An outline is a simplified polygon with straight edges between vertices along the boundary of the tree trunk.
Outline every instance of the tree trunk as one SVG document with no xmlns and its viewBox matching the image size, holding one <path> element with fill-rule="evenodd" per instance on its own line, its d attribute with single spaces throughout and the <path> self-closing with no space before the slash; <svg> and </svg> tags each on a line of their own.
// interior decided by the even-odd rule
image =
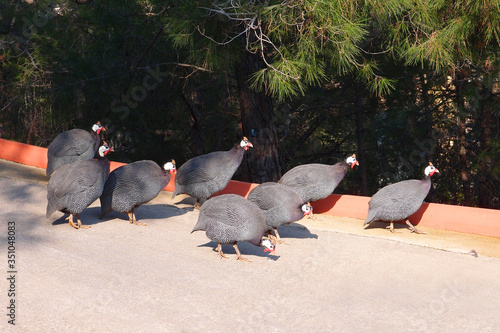
<svg viewBox="0 0 500 333">
<path fill-rule="evenodd" d="M 456 72 L 454 86 L 455 84 L 455 100 L 458 112 L 457 116 L 458 128 L 458 136 L 459 164 L 460 179 L 462 184 L 462 189 L 464 197 L 463 205 L 467 206 L 472 206 L 472 200 L 470 180 L 469 169 L 469 164 L 467 151 L 466 128 L 467 130 L 466 116 L 466 112 L 464 103 L 463 88 L 464 81 L 460 73 Z"/>
<path fill-rule="evenodd" d="M 479 164 L 479 181 L 478 206 L 482 208 L 492 208 L 492 201 L 494 194 L 490 185 L 491 183 L 492 169 L 491 146 L 491 125 L 493 121 L 491 109 L 488 104 L 481 106 L 480 118 L 481 134 L 480 138 L 481 150 L 481 161 Z"/>
<path fill-rule="evenodd" d="M 354 106 L 355 110 L 356 122 L 356 133 L 358 149 L 357 154 L 357 159 L 359 163 L 360 192 L 361 195 L 368 196 L 369 194 L 367 183 L 366 153 L 365 136 L 365 132 L 363 126 L 363 94 L 357 94 L 355 98 Z M 359 92 L 363 89 L 361 86 L 360 88 Z"/>
<path fill-rule="evenodd" d="M 203 111 L 203 105 L 199 90 L 197 87 L 189 87 L 183 89 L 182 93 L 182 97 L 184 101 L 188 107 L 190 112 L 190 127 L 191 149 L 193 156 L 197 156 L 201 155 L 205 153 L 203 135 L 202 125 Z"/>
<path fill-rule="evenodd" d="M 255 69 L 264 67 L 262 61 L 257 55 L 248 53 L 242 62 L 236 65 L 236 76 L 238 88 L 241 117 L 243 135 L 247 137 L 252 143 L 254 147 L 247 152 L 243 161 L 248 169 L 249 181 L 259 183 L 279 180 L 282 174 L 282 162 L 279 151 L 277 129 L 273 117 L 273 106 L 272 99 L 264 92 L 257 92 L 249 87 L 249 78 Z"/>
</svg>

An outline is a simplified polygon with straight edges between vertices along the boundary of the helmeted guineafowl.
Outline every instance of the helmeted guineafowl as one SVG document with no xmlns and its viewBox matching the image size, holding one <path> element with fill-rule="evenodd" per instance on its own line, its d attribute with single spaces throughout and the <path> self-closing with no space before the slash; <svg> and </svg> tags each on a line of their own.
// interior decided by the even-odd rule
<svg viewBox="0 0 500 333">
<path fill-rule="evenodd" d="M 175 177 L 175 188 L 172 196 L 172 200 L 176 195 L 185 193 L 197 199 L 197 209 L 207 199 L 213 194 L 225 188 L 242 161 L 244 152 L 253 146 L 245 136 L 242 141 L 232 149 L 228 151 L 219 151 L 195 157 L 182 164 L 178 170 Z"/>
<path fill-rule="evenodd" d="M 393 224 L 396 221 L 405 220 L 406 224 L 410 227 L 411 231 L 417 233 L 426 233 L 418 231 L 408 220 L 408 217 L 417 211 L 421 206 L 431 187 L 431 178 L 433 174 L 440 172 L 430 163 L 424 170 L 425 176 L 422 180 L 411 179 L 388 185 L 384 187 L 374 194 L 369 202 L 369 206 L 368 215 L 364 223 L 364 225 L 377 221 L 390 222 L 390 231 L 394 233 Z"/>
<path fill-rule="evenodd" d="M 273 182 L 269 182 L 258 185 L 248 195 L 248 200 L 254 202 L 264 213 L 269 231 L 274 230 L 276 237 L 278 243 L 287 243 L 281 240 L 277 229 L 279 226 L 286 225 L 301 219 L 306 215 L 312 214 L 312 207 L 308 204 L 304 204 L 298 193 L 289 186 Z"/>
<path fill-rule="evenodd" d="M 279 181 L 279 183 L 289 186 L 298 192 L 304 203 L 325 198 L 332 193 L 344 177 L 350 166 L 351 170 L 355 165 L 359 165 L 354 154 L 345 160 L 337 163 L 335 165 L 317 164 L 318 163 L 299 165 L 286 172 Z"/>
<path fill-rule="evenodd" d="M 137 221 L 134 210 L 141 205 L 150 201 L 156 197 L 159 193 L 169 182 L 172 174 L 176 171 L 175 162 L 174 160 L 165 164 L 163 170 L 156 162 L 149 160 L 142 160 L 125 165 L 118 168 L 111 172 L 107 180 L 102 194 L 100 198 L 101 206 L 101 218 L 106 214 L 114 210 L 120 212 L 127 213 L 130 222 L 139 225 L 147 225 Z"/>
<path fill-rule="evenodd" d="M 242 257 L 237 245 L 238 241 L 247 241 L 256 246 L 266 246 L 265 251 L 274 252 L 274 243 L 268 239 L 263 237 L 267 229 L 267 226 L 264 214 L 255 204 L 240 196 L 233 194 L 224 194 L 209 199 L 202 205 L 197 222 L 192 232 L 200 230 L 206 231 L 206 236 L 210 239 L 218 243 L 217 250 L 220 258 L 228 258 L 222 251 L 222 244 L 232 244 L 236 251 L 238 260 L 251 261 Z"/>
<path fill-rule="evenodd" d="M 47 218 L 57 210 L 69 215 L 68 219 L 70 225 L 77 229 L 82 228 L 88 228 L 91 226 L 84 226 L 80 219 L 79 214 L 97 199 L 102 193 L 107 178 L 109 174 L 110 164 L 106 157 L 107 153 L 112 150 L 109 146 L 103 145 L 98 149 L 99 157 L 97 160 L 92 160 L 78 161 L 64 165 L 55 171 L 49 181 L 47 187 L 48 191 L 47 196 L 48 201 L 46 213 Z M 73 215 L 76 215 L 78 226 L 73 223 Z"/>
<path fill-rule="evenodd" d="M 91 133 L 81 129 L 74 129 L 62 132 L 58 135 L 48 147 L 47 156 L 48 159 L 46 172 L 47 176 L 51 176 L 54 171 L 55 171 L 63 165 L 77 161 L 84 160 L 89 160 L 93 159 L 101 143 L 100 132 L 106 129 L 98 122 L 92 126 Z"/>
</svg>

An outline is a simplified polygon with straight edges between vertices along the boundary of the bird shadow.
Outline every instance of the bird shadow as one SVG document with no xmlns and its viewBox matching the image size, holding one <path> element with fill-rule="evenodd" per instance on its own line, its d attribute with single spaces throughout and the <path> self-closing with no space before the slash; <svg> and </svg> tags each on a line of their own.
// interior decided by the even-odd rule
<svg viewBox="0 0 500 333">
<path fill-rule="evenodd" d="M 179 208 L 188 211 L 193 211 L 195 210 L 194 206 L 196 202 L 196 199 L 191 197 L 186 197 L 181 200 L 173 203 L 176 205 L 181 207 L 177 207 Z"/>
<path fill-rule="evenodd" d="M 242 256 L 247 258 L 251 260 L 250 256 L 265 257 L 269 259 L 274 261 L 278 260 L 281 256 L 270 254 L 264 251 L 264 247 L 259 246 L 255 246 L 248 242 L 242 241 L 237 243 L 239 249 Z M 229 255 L 236 255 L 236 252 L 234 248 L 231 244 L 222 244 L 222 250 L 224 254 Z M 217 253 L 216 246 L 217 248 L 218 243 L 213 241 L 206 242 L 208 243 L 198 245 L 197 247 L 210 247 L 214 253 Z"/>
<path fill-rule="evenodd" d="M 365 230 L 378 228 L 379 229 L 385 229 L 389 230 L 389 228 L 390 222 L 376 221 L 378 222 L 372 222 L 369 224 L 364 226 Z M 394 230 L 407 229 L 408 229 L 408 227 L 405 222 L 402 220 L 400 221 L 394 221 Z"/>
<path fill-rule="evenodd" d="M 278 231 L 280 235 L 281 238 L 290 238 L 305 239 L 307 238 L 318 239 L 318 235 L 313 233 L 305 226 L 301 224 L 295 223 L 291 223 L 291 224 L 283 226 L 278 227 Z"/>
<path fill-rule="evenodd" d="M 100 207 L 91 207 L 86 209 L 80 214 L 80 221 L 81 219 L 83 225 L 92 226 L 103 222 L 105 222 L 99 219 L 100 215 Z M 52 222 L 52 225 L 55 225 L 68 224 L 68 221 L 65 219 L 70 215 L 66 214 L 65 214 L 56 220 Z M 73 220 L 74 224 L 77 225 L 77 222 L 76 215 Z"/>
<path fill-rule="evenodd" d="M 162 220 L 167 219 L 171 217 L 179 216 L 183 215 L 187 213 L 186 209 L 182 209 L 177 207 L 173 205 L 165 204 L 144 204 L 134 210 L 137 221 L 142 222 L 146 222 L 149 220 Z M 114 219 L 119 219 L 123 220 L 128 221 L 128 214 L 120 212 L 112 211 L 104 216 L 101 221 L 108 221 Z"/>
</svg>

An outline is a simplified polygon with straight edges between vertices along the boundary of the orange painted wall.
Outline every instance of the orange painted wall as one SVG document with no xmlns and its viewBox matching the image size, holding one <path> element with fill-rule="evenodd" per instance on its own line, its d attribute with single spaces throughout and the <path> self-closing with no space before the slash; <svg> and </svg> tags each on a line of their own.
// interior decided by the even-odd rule
<svg viewBox="0 0 500 333">
<path fill-rule="evenodd" d="M 438 229 L 483 235 L 487 236 L 500 237 L 500 210 L 478 208 L 430 203 L 424 203 L 420 209 L 409 218 L 412 224 Z M 312 203 L 315 213 L 325 214 L 355 218 L 363 220 L 367 217 L 369 197 L 333 194 L 326 198 Z M 0 139 L 0 158 L 23 164 L 45 169 L 47 164 L 47 149 L 7 140 Z M 233 193 L 246 197 L 251 190 L 259 184 L 230 181 L 225 189 L 215 194 Z M 174 188 L 174 176 L 164 190 L 172 192 Z M 113 170 L 125 163 L 111 162 L 110 169 Z"/>
</svg>

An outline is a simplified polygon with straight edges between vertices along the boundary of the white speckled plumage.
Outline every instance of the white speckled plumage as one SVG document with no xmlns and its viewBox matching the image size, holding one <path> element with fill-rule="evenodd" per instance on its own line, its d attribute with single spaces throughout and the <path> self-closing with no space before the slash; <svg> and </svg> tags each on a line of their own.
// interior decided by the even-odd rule
<svg viewBox="0 0 500 333">
<path fill-rule="evenodd" d="M 47 197 L 48 201 L 46 215 L 48 218 L 54 211 L 58 210 L 66 214 L 79 214 L 100 196 L 109 173 L 109 162 L 104 155 L 96 160 L 77 161 L 63 166 L 56 170 L 49 181 L 47 188 Z"/>
<path fill-rule="evenodd" d="M 202 202 L 207 199 L 213 194 L 225 188 L 231 178 L 241 163 L 246 147 L 252 146 L 245 137 L 240 144 L 228 151 L 219 151 L 195 157 L 184 163 L 178 170 L 175 179 L 175 187 L 172 198 L 179 194 L 187 194 L 197 199 L 198 202 Z M 242 145 L 246 141 L 247 146 Z"/>
<path fill-rule="evenodd" d="M 63 165 L 82 160 L 89 160 L 93 159 L 99 147 L 101 140 L 99 134 L 103 127 L 99 124 L 95 124 L 90 132 L 80 129 L 74 129 L 63 132 L 58 135 L 48 147 L 47 156 L 48 159 L 46 173 L 49 177 L 55 171 Z"/>
<path fill-rule="evenodd" d="M 268 229 L 275 228 L 303 219 L 304 213 L 302 209 L 303 203 L 299 194 L 289 186 L 283 184 L 271 182 L 267 182 L 259 185 L 252 190 L 248 196 L 248 200 L 254 202 L 264 213 Z"/>
<path fill-rule="evenodd" d="M 240 196 L 233 194 L 226 194 L 214 197 L 206 201 L 201 208 L 197 223 L 192 231 L 205 230 L 208 238 L 222 244 L 232 244 L 239 241 L 247 241 L 258 246 L 267 228 L 266 221 L 263 213 L 255 204 Z"/>
<path fill-rule="evenodd" d="M 353 162 L 357 165 L 356 157 L 352 156 L 345 160 L 332 165 L 320 164 L 315 163 L 311 164 L 306 164 L 295 167 L 285 173 L 279 181 L 282 184 L 289 186 L 299 193 L 302 199 L 303 203 L 317 200 L 325 198 L 331 194 L 342 180 Z"/>
<path fill-rule="evenodd" d="M 118 168 L 111 172 L 107 180 L 102 194 L 100 198 L 101 206 L 101 218 L 106 214 L 113 210 L 126 213 L 130 212 L 141 205 L 150 201 L 156 197 L 159 193 L 168 183 L 171 177 L 170 170 L 163 170 L 156 162 L 149 160 L 142 160 L 125 165 Z M 165 166 L 169 165 L 175 169 L 175 165 L 168 162 Z"/>
<path fill-rule="evenodd" d="M 439 172 L 431 163 L 425 170 L 425 177 L 421 180 L 412 179 L 399 182 L 385 186 L 373 195 L 369 203 L 369 208 L 368 215 L 364 223 L 367 224 L 377 221 L 391 222 L 405 220 L 420 208 L 431 187 L 431 177 L 435 172 Z"/>
</svg>

